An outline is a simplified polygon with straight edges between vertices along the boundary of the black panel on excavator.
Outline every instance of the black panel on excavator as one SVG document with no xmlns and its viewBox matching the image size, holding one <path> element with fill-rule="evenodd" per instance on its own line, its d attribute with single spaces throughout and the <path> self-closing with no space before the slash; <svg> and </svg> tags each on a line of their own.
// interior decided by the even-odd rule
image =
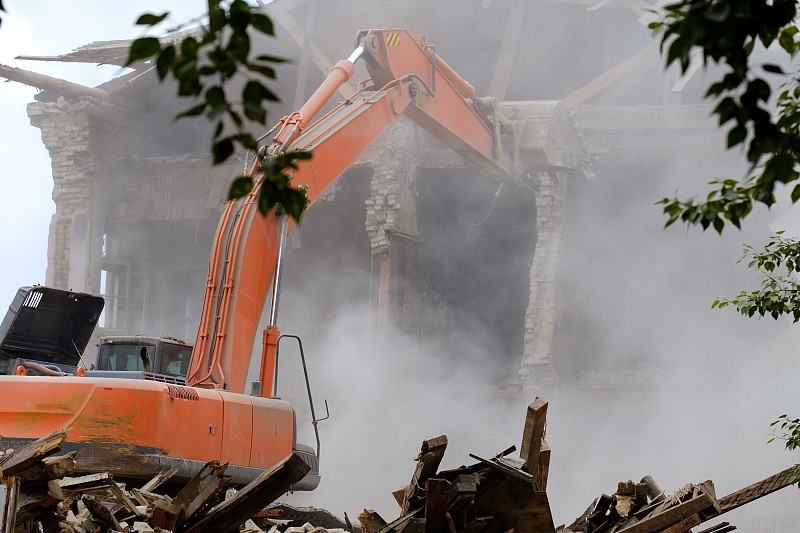
<svg viewBox="0 0 800 533">
<path fill-rule="evenodd" d="M 42 286 L 20 287 L 0 326 L 0 366 L 7 367 L 9 359 L 21 358 L 48 363 L 76 366 L 96 326 L 104 305 L 104 300 L 100 297 L 87 294 L 60 290 Z"/>
</svg>

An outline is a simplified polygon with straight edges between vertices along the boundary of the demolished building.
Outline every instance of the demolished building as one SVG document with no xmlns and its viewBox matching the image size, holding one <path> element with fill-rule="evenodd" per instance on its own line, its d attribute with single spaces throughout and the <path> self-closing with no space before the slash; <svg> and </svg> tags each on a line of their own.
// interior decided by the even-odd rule
<svg viewBox="0 0 800 533">
<path fill-rule="evenodd" d="M 399 124 L 378 141 L 303 222 L 287 260 L 287 289 L 314 295 L 313 316 L 286 301 L 283 319 L 300 323 L 325 322 L 347 302 L 368 306 L 378 331 L 398 330 L 423 341 L 449 334 L 456 324 L 478 326 L 462 343 L 478 343 L 496 353 L 523 385 L 579 370 L 584 362 L 559 359 L 559 353 L 589 352 L 581 345 L 594 343 L 581 323 L 581 305 L 591 298 L 582 286 L 570 291 L 557 282 L 571 204 L 583 210 L 594 200 L 593 180 L 611 180 L 624 169 L 651 181 L 662 160 L 678 153 L 689 162 L 719 145 L 705 106 L 673 105 L 679 94 L 688 102 L 698 101 L 682 80 L 664 84 L 658 51 L 646 27 L 650 5 L 631 3 L 587 9 L 587 2 L 529 2 L 520 0 L 468 2 L 337 2 L 278 0 L 262 7 L 276 22 L 278 38 L 262 43 L 267 51 L 293 60 L 279 71 L 275 89 L 286 101 L 270 111 L 272 120 L 299 106 L 338 57 L 347 55 L 357 29 L 370 26 L 405 27 L 428 36 L 482 93 L 499 98 L 505 117 L 524 123 L 522 142 L 529 182 L 503 189 L 408 122 Z M 243 159 L 224 168 L 210 168 L 206 155 L 207 123 L 170 120 L 185 105 L 173 99 L 173 86 L 159 85 L 149 65 L 139 65 L 131 72 L 93 89 L 3 66 L 0 76 L 43 89 L 27 110 L 51 155 L 56 209 L 51 225 L 46 284 L 100 294 L 108 301 L 104 325 L 106 332 L 166 334 L 192 340 L 199 319 L 210 244 L 230 177 L 245 165 Z M 60 56 L 26 59 L 124 64 L 128 41 L 94 43 Z M 575 32 L 602 44 L 592 49 L 576 49 Z M 321 263 L 335 263 L 328 282 L 311 266 Z M 653 156 L 644 163 L 630 155 L 644 152 Z"/>
</svg>

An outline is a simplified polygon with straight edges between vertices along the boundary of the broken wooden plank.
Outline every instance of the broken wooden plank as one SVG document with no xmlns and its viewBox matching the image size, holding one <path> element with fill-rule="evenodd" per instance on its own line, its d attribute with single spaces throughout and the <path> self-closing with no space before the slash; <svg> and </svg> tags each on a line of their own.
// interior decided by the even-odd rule
<svg viewBox="0 0 800 533">
<path fill-rule="evenodd" d="M 113 479 L 110 473 L 106 472 L 103 472 L 76 477 L 69 477 L 59 480 L 58 483 L 62 489 L 72 491 L 78 491 L 106 487 L 113 483 Z"/>
<path fill-rule="evenodd" d="M 111 483 L 108 487 L 114 496 L 128 511 L 130 515 L 138 518 L 142 516 L 136 505 L 120 486 L 116 483 Z"/>
<path fill-rule="evenodd" d="M 541 443 L 541 447 L 539 455 L 538 470 L 535 477 L 535 490 L 540 491 L 546 491 L 549 472 L 549 468 L 551 453 L 551 449 L 545 438 L 542 436 Z"/>
<path fill-rule="evenodd" d="M 169 502 L 172 500 L 169 496 L 148 492 L 138 488 L 133 488 L 130 492 L 133 497 L 142 505 L 148 507 L 153 507 L 157 501 L 162 501 Z"/>
<path fill-rule="evenodd" d="M 392 495 L 397 502 L 402 509 L 404 498 L 405 498 L 405 494 L 408 489 L 408 485 L 403 485 L 392 491 Z"/>
<path fill-rule="evenodd" d="M 14 533 L 16 520 L 17 505 L 20 485 L 19 480 L 15 477 L 5 477 L 0 479 L 0 533 Z"/>
<path fill-rule="evenodd" d="M 703 520 L 698 512 L 685 518 L 676 524 L 670 527 L 663 531 L 663 533 L 685 533 L 693 527 L 699 525 Z"/>
<path fill-rule="evenodd" d="M 487 517 L 478 517 L 473 520 L 463 529 L 461 533 L 479 533 L 492 523 L 495 519 L 492 515 Z"/>
<path fill-rule="evenodd" d="M 293 453 L 284 460 L 260 475 L 232 498 L 221 503 L 204 515 L 201 519 L 185 529 L 185 533 L 200 533 L 206 531 L 218 531 L 225 532 L 235 530 L 251 516 L 288 491 L 309 472 L 310 467 L 297 453 Z"/>
<path fill-rule="evenodd" d="M 374 533 L 382 529 L 387 523 L 377 512 L 371 509 L 364 509 L 358 516 L 359 521 L 364 532 L 369 533 Z"/>
<path fill-rule="evenodd" d="M 64 455 L 53 456 L 47 457 L 18 474 L 21 484 L 26 487 L 38 485 L 46 485 L 48 481 L 61 479 L 73 473 L 75 468 L 75 456 L 77 452 L 74 451 Z"/>
<path fill-rule="evenodd" d="M 524 468 L 535 477 L 538 473 L 539 457 L 542 446 L 542 438 L 544 437 L 548 402 L 540 397 L 536 397 L 533 403 L 528 406 L 526 419 L 524 427 L 520 452 L 520 456 L 524 462 Z"/>
<path fill-rule="evenodd" d="M 116 531 L 123 531 L 122 527 L 110 509 L 101 503 L 97 497 L 90 495 L 84 494 L 81 499 L 88 509 L 94 519 L 112 528 Z"/>
<path fill-rule="evenodd" d="M 377 531 L 376 533 L 385 533 L 400 532 L 404 531 L 406 527 L 414 527 L 410 525 L 413 521 L 415 516 L 419 514 L 423 511 L 423 507 L 417 507 L 407 513 L 388 523 Z"/>
<path fill-rule="evenodd" d="M 704 487 L 703 489 L 696 492 L 696 496 L 688 500 L 660 511 L 657 510 L 637 523 L 633 525 L 620 530 L 619 533 L 654 533 L 659 532 L 680 522 L 684 517 L 710 510 L 715 513 L 715 503 Z"/>
<path fill-rule="evenodd" d="M 47 490 L 40 489 L 32 491 L 28 490 L 24 490 L 20 492 L 17 508 L 16 523 L 20 524 L 26 521 L 34 519 L 43 512 L 56 507 L 59 503 L 65 499 L 64 494 L 57 482 L 51 480 L 47 485 Z"/>
<path fill-rule="evenodd" d="M 727 527 L 731 527 L 732 529 L 736 529 L 735 526 L 730 526 L 730 522 L 722 522 L 701 531 L 696 533 L 722 533 L 726 531 L 731 531 Z"/>
<path fill-rule="evenodd" d="M 733 493 L 725 496 L 718 500 L 721 508 L 720 513 L 725 513 L 790 485 L 793 479 L 800 477 L 800 465 L 795 465 L 785 470 Z"/>
<path fill-rule="evenodd" d="M 412 508 L 420 504 L 423 488 L 427 479 L 436 474 L 446 449 L 447 443 L 447 438 L 445 434 L 435 438 L 423 441 L 420 454 L 415 459 L 417 463 L 415 470 L 404 496 L 401 515 L 406 514 Z"/>
<path fill-rule="evenodd" d="M 200 509 L 207 505 L 212 499 L 216 497 L 231 478 L 231 476 L 225 474 L 227 464 L 221 464 L 217 461 L 209 461 L 201 469 L 181 490 L 172 501 L 172 505 L 180 509 L 178 524 L 190 519 Z"/>
<path fill-rule="evenodd" d="M 522 469 L 523 462 L 508 458 L 496 457 L 490 459 L 484 458 L 473 453 L 470 453 L 469 456 L 507 475 L 516 477 L 533 485 L 535 481 L 535 477 Z"/>
<path fill-rule="evenodd" d="M 400 527 L 396 530 L 400 533 L 424 533 L 426 521 L 425 518 L 412 518 L 407 521 Z"/>
<path fill-rule="evenodd" d="M 161 501 L 157 501 L 152 509 L 151 520 L 151 524 L 152 526 L 166 530 L 174 531 L 176 529 L 181 511 L 179 507 L 174 505 L 170 502 Z"/>
<path fill-rule="evenodd" d="M 56 453 L 61 450 L 67 435 L 67 430 L 62 430 L 51 433 L 47 436 L 27 444 L 6 454 L 0 461 L 0 468 L 2 471 L 2 475 L 6 477 L 13 476 L 29 468 L 47 457 Z"/>
<path fill-rule="evenodd" d="M 446 517 L 450 487 L 450 482 L 444 479 L 431 478 L 427 480 L 425 492 L 425 520 L 424 533 L 448 533 L 449 529 Z"/>
<path fill-rule="evenodd" d="M 500 482 L 492 483 L 483 481 L 478 485 L 475 500 L 475 508 L 476 516 L 494 516 L 498 523 L 498 527 L 505 531 L 513 528 L 514 533 L 554 533 L 555 529 L 546 492 L 536 492 L 531 483 L 514 476 L 507 476 L 497 472 L 493 472 L 494 477 L 501 477 Z"/>
<path fill-rule="evenodd" d="M 154 490 L 167 481 L 178 471 L 182 463 L 183 462 L 178 462 L 171 468 L 169 470 L 160 472 L 139 489 L 142 491 L 152 493 Z"/>
</svg>

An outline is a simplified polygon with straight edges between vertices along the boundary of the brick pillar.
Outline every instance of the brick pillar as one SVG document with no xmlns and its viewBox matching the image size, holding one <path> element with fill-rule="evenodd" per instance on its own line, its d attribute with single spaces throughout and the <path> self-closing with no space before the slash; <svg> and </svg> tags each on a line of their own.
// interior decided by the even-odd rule
<svg viewBox="0 0 800 533">
<path fill-rule="evenodd" d="M 566 192 L 567 175 L 563 172 L 545 173 L 539 173 L 540 189 L 536 197 L 536 220 L 537 236 L 532 263 L 530 269 L 530 303 L 526 310 L 525 324 L 524 353 L 519 374 L 526 389 L 535 383 L 544 383 L 553 382 L 557 379 L 552 360 L 552 348 L 556 317 L 557 268 L 564 228 L 564 204 Z"/>
<path fill-rule="evenodd" d="M 100 276 L 101 246 L 106 206 L 101 193 L 103 172 L 106 167 L 111 138 L 115 138 L 115 124 L 125 123 L 125 113 L 115 106 L 89 97 L 59 98 L 54 102 L 32 102 L 26 108 L 32 125 L 40 129 L 43 141 L 50 154 L 54 186 L 52 196 L 57 209 L 51 220 L 48 244 L 48 263 L 45 283 L 57 288 L 99 293 Z"/>
<path fill-rule="evenodd" d="M 373 177 L 371 183 L 371 196 L 366 202 L 366 229 L 370 240 L 373 257 L 373 275 L 370 289 L 372 313 L 381 332 L 385 332 L 388 325 L 401 325 L 404 329 L 409 309 L 405 306 L 413 299 L 414 279 L 407 283 L 401 283 L 399 272 L 415 277 L 416 244 L 420 238 L 416 218 L 415 162 L 417 149 L 414 125 L 404 121 L 394 125 L 382 136 L 373 150 L 377 154 L 373 163 Z M 396 238 L 404 241 L 401 253 L 392 250 L 392 242 Z"/>
</svg>

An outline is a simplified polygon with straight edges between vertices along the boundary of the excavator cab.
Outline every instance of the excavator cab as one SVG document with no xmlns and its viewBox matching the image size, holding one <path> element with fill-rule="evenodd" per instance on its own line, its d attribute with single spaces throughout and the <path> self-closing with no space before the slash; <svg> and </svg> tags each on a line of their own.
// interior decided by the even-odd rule
<svg viewBox="0 0 800 533">
<path fill-rule="evenodd" d="M 133 372 L 142 374 L 141 378 L 161 380 L 161 378 L 185 384 L 186 373 L 188 369 L 193 345 L 171 337 L 156 337 L 141 335 L 135 336 L 112 336 L 102 337 L 98 346 L 97 371 L 89 371 L 88 375 L 104 375 L 108 372 Z"/>
</svg>

